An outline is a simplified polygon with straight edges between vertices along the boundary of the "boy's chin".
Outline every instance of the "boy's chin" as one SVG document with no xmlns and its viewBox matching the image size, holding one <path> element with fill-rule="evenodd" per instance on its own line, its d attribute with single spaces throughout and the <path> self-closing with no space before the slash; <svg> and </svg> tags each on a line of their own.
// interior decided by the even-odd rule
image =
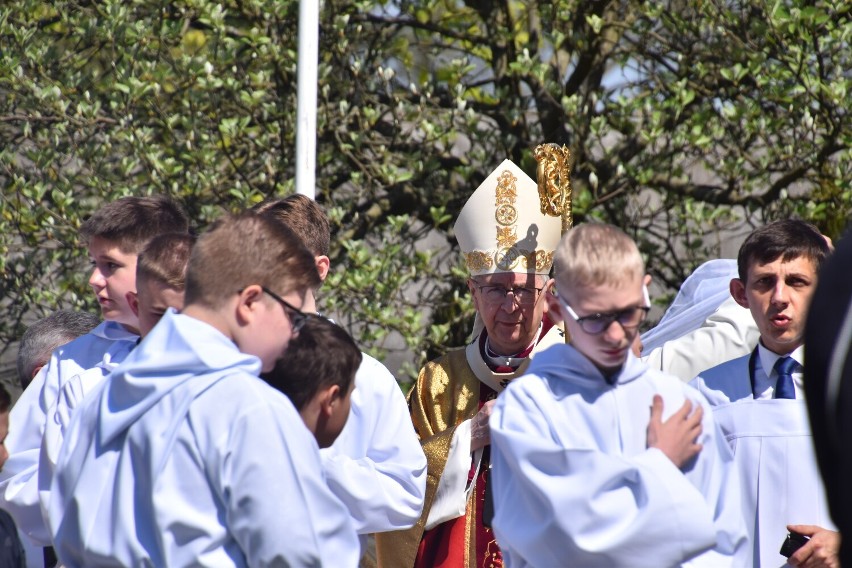
<svg viewBox="0 0 852 568">
<path fill-rule="evenodd" d="M 119 324 L 129 331 L 133 333 L 139 334 L 139 324 L 138 319 L 125 316 L 126 315 L 112 313 L 108 313 L 102 309 L 102 315 L 104 320 L 113 322 Z"/>
</svg>

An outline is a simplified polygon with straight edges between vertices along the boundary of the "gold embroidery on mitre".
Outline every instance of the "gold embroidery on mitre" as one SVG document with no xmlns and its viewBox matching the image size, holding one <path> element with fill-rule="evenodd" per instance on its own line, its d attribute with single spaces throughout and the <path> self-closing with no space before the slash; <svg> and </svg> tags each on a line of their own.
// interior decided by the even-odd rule
<svg viewBox="0 0 852 568">
<path fill-rule="evenodd" d="M 536 272 L 545 272 L 549 270 L 553 263 L 554 252 L 539 249 L 533 252 L 528 253 L 524 258 L 522 262 L 525 268 L 534 268 Z"/>
<path fill-rule="evenodd" d="M 497 245 L 501 248 L 508 248 L 517 242 L 516 232 L 514 227 L 496 227 L 497 231 Z"/>
<path fill-rule="evenodd" d="M 512 246 L 500 248 L 494 252 L 486 251 L 473 251 L 469 253 L 464 253 L 465 264 L 469 271 L 474 272 L 489 270 L 494 266 L 501 271 L 511 272 L 518 268 L 527 271 L 531 269 L 538 273 L 545 273 L 552 268 L 554 252 L 541 249 L 532 252 Z"/>
<path fill-rule="evenodd" d="M 492 265 L 492 257 L 487 253 L 480 251 L 473 251 L 469 253 L 464 253 L 465 261 L 467 267 L 469 271 L 474 272 L 490 269 Z"/>
<path fill-rule="evenodd" d="M 520 251 L 522 253 L 519 259 L 519 263 L 522 269 L 527 270 L 530 268 L 534 268 L 535 264 L 536 252 Z"/>
<path fill-rule="evenodd" d="M 502 172 L 498 177 L 498 181 L 495 192 L 496 204 L 499 205 L 506 203 L 513 205 L 515 202 L 517 195 L 515 182 L 516 184 L 517 178 L 508 170 Z"/>
<path fill-rule="evenodd" d="M 509 171 L 503 171 L 498 177 L 497 185 L 495 191 L 495 218 L 501 226 L 496 226 L 496 239 L 498 248 L 505 248 L 510 247 L 517 241 L 516 232 L 514 224 L 517 220 L 518 216 L 515 204 L 517 196 L 516 185 L 517 178 Z"/>
<path fill-rule="evenodd" d="M 506 203 L 498 204 L 495 213 L 495 219 L 500 225 L 507 226 L 516 223 L 518 215 L 517 210 L 512 204 Z"/>
</svg>

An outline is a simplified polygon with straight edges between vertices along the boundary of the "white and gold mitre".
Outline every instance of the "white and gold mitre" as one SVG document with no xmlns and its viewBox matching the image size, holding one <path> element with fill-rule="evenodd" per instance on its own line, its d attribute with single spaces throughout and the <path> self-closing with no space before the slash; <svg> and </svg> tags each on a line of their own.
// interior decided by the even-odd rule
<svg viewBox="0 0 852 568">
<path fill-rule="evenodd" d="M 548 274 L 553 262 L 553 255 L 561 237 L 561 221 L 559 217 L 548 216 L 541 213 L 537 184 L 511 161 L 507 159 L 487 177 L 471 196 L 462 209 L 454 227 L 455 234 L 471 276 L 503 272 L 512 272 Z"/>
</svg>

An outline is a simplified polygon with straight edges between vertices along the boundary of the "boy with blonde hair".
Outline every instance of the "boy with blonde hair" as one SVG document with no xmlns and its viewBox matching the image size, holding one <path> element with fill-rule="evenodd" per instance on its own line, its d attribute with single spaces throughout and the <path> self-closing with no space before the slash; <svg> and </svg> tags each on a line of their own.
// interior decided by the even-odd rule
<svg viewBox="0 0 852 568">
<path fill-rule="evenodd" d="M 260 216 L 250 214 L 222 219 L 198 239 L 190 257 L 183 314 L 169 310 L 127 359 L 83 403 L 73 417 L 57 465 L 47 512 L 61 563 L 69 567 L 102 564 L 129 566 L 267 566 L 355 566 L 358 558 L 358 543 L 346 510 L 325 485 L 316 444 L 290 401 L 258 378 L 258 372 L 271 370 L 308 317 L 301 311 L 307 290 L 320 283 L 313 258 L 286 228 Z"/>
<path fill-rule="evenodd" d="M 572 344 L 552 346 L 533 360 L 526 375 L 512 382 L 498 400 L 491 419 L 495 519 L 492 524 L 508 566 L 614 566 L 743 565 L 748 543 L 739 508 L 739 485 L 731 456 L 700 394 L 672 376 L 650 369 L 635 357 L 630 349 L 648 310 L 647 277 L 637 245 L 615 226 L 588 223 L 570 230 L 562 239 L 555 256 L 557 293 L 548 296 L 549 310 L 563 317 Z"/>
<path fill-rule="evenodd" d="M 11 413 L 11 420 L 16 425 L 6 442 L 10 457 L 0 477 L 0 506 L 10 512 L 21 530 L 37 546 L 48 546 L 51 539 L 43 521 L 38 495 L 38 469 L 39 455 L 49 411 L 70 379 L 86 370 L 108 366 L 124 359 L 138 340 L 138 320 L 126 300 L 127 291 L 135 291 L 136 266 L 138 254 L 154 236 L 168 232 L 187 232 L 188 220 L 182 208 L 173 200 L 164 196 L 125 197 L 104 205 L 81 225 L 80 234 L 85 241 L 93 268 L 89 280 L 105 321 L 90 332 L 56 349 L 47 364 L 36 376 L 17 402 Z M 101 379 L 105 372 L 97 374 Z"/>
</svg>

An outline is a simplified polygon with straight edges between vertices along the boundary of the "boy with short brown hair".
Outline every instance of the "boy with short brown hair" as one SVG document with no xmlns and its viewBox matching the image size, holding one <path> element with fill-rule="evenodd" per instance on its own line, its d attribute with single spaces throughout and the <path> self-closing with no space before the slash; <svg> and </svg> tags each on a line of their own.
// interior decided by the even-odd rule
<svg viewBox="0 0 852 568">
<path fill-rule="evenodd" d="M 125 197 L 104 205 L 81 225 L 80 234 L 85 241 L 93 267 L 89 282 L 95 294 L 105 321 L 89 333 L 74 340 L 54 351 L 49 362 L 36 376 L 13 408 L 11 419 L 17 425 L 6 442 L 11 455 L 0 477 L 0 505 L 10 512 L 21 530 L 37 546 L 50 546 L 50 536 L 44 524 L 39 504 L 37 480 L 39 453 L 47 419 L 46 415 L 69 380 L 82 372 L 96 367 L 106 360 L 113 362 L 121 361 L 138 342 L 138 320 L 126 300 L 127 293 L 135 290 L 136 265 L 138 254 L 153 237 L 165 232 L 187 232 L 188 220 L 182 208 L 172 199 L 164 196 L 145 197 Z"/>
<path fill-rule="evenodd" d="M 139 322 L 140 337 L 144 338 L 170 307 L 179 311 L 183 308 L 186 283 L 186 273 L 190 255 L 195 239 L 191 234 L 169 233 L 155 237 L 138 257 L 135 292 L 128 292 L 127 301 Z"/>
<path fill-rule="evenodd" d="M 587 224 L 568 230 L 557 249 L 555 263 L 558 295 L 548 295 L 549 310 L 562 316 L 572 344 L 552 346 L 534 358 L 526 374 L 512 382 L 499 397 L 490 420 L 494 487 L 494 531 L 509 566 L 676 566 L 680 565 L 741 566 L 747 553 L 747 539 L 739 507 L 739 484 L 731 456 L 700 394 L 674 377 L 649 368 L 633 355 L 631 347 L 649 307 L 644 264 L 635 243 L 614 225 Z"/>
<path fill-rule="evenodd" d="M 136 291 L 127 291 L 127 302 L 139 321 L 138 327 L 141 340 L 147 335 L 169 308 L 179 311 L 183 309 L 187 266 L 195 237 L 185 233 L 166 233 L 153 238 L 139 255 L 136 270 Z M 51 482 L 65 433 L 74 411 L 88 393 L 95 389 L 105 377 L 123 361 L 106 355 L 103 361 L 96 366 L 73 377 L 65 383 L 56 402 L 47 413 L 51 419 L 46 422 L 39 462 L 38 477 L 39 497 L 43 507 L 47 507 Z"/>
<path fill-rule="evenodd" d="M 834 530 L 816 462 L 806 404 L 803 399 L 804 343 L 805 325 L 811 298 L 816 288 L 820 267 L 831 251 L 826 239 L 814 226 L 802 220 L 784 219 L 758 228 L 745 239 L 738 253 L 738 277 L 730 281 L 731 296 L 741 306 L 749 310 L 760 332 L 759 342 L 750 353 L 701 372 L 691 384 L 701 391 L 712 406 L 714 416 L 731 448 L 743 482 L 742 509 L 753 545 L 751 565 L 757 568 L 790 564 L 794 566 L 837 566 L 840 535 Z M 810 538 L 799 548 L 780 551 L 790 530 Z"/>
<path fill-rule="evenodd" d="M 395 378 L 382 363 L 364 353 L 355 379 L 355 390 L 352 394 L 350 418 L 332 446 L 322 449 L 321 454 L 328 483 L 334 493 L 349 509 L 365 550 L 367 534 L 407 528 L 416 522 L 422 511 L 426 480 L 426 460 L 409 417 L 407 403 Z M 256 206 L 253 211 L 274 219 L 293 231 L 313 254 L 320 279 L 324 281 L 330 269 L 329 250 L 330 236 L 328 219 L 319 204 L 303 195 L 295 194 L 286 197 L 268 200 Z M 316 311 L 313 289 L 306 298 L 309 311 Z"/>
<path fill-rule="evenodd" d="M 313 258 L 286 227 L 260 216 L 248 214 L 222 219 L 198 239 L 190 257 L 183 313 L 168 311 L 128 358 L 85 400 L 73 417 L 58 461 L 47 510 L 60 561 L 67 566 L 89 566 L 106 560 L 124 566 L 327 565 L 355 566 L 359 546 L 346 510 L 325 485 L 316 444 L 290 401 L 258 378 L 258 372 L 270 370 L 309 316 L 301 312 L 307 290 L 319 284 Z"/>
</svg>

